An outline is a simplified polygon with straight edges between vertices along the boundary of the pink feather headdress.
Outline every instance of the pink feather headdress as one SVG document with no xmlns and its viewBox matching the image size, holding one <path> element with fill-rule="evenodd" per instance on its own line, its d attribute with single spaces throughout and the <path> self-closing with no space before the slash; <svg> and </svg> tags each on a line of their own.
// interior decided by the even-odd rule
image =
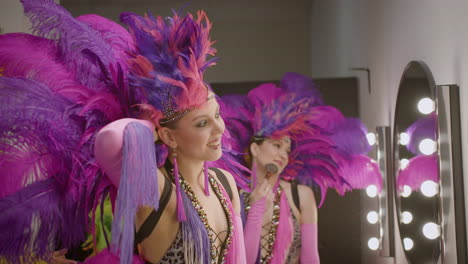
<svg viewBox="0 0 468 264">
<path fill-rule="evenodd" d="M 172 18 L 153 17 L 150 13 L 144 17 L 130 13 L 121 13 L 121 21 L 128 25 L 132 36 L 137 47 L 136 51 L 132 53 L 129 61 L 130 69 L 130 85 L 134 90 L 136 103 L 142 104 L 144 110 L 149 111 L 156 125 L 165 124 L 175 121 L 191 110 L 200 106 L 207 101 L 208 95 L 211 89 L 208 83 L 204 81 L 203 76 L 204 72 L 207 68 L 216 64 L 216 57 L 208 60 L 209 56 L 215 55 L 216 51 L 212 46 L 214 42 L 210 40 L 210 31 L 212 25 L 203 11 L 198 11 L 196 20 L 191 14 L 181 18 L 176 12 Z"/>
</svg>

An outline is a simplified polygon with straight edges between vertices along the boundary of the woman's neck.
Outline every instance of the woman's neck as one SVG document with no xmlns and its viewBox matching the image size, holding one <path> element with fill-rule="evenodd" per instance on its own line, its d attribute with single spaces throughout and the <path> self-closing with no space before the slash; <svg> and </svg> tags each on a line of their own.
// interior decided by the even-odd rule
<svg viewBox="0 0 468 264">
<path fill-rule="evenodd" d="M 178 155 L 177 159 L 177 163 L 180 176 L 181 174 L 187 183 L 188 182 L 191 187 L 194 188 L 198 188 L 198 186 L 203 187 L 204 183 L 202 175 L 203 175 L 204 163 L 203 161 L 190 159 L 186 158 L 181 155 Z"/>
</svg>

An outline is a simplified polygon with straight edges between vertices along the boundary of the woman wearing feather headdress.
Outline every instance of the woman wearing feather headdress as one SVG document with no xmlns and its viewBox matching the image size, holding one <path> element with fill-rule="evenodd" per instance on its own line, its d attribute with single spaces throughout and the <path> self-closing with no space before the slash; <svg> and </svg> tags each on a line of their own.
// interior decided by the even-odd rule
<svg viewBox="0 0 468 264">
<path fill-rule="evenodd" d="M 209 34 L 211 25 L 204 13 L 199 12 L 197 17 L 176 15 L 165 19 L 148 15 L 143 17 L 129 13 L 121 14 L 121 20 L 129 27 L 129 31 L 111 21 L 96 15 L 86 15 L 75 18 L 52 0 L 22 0 L 25 12 L 31 19 L 34 31 L 38 36 L 17 33 L 0 36 L 0 68 L 4 69 L 0 82 L 0 216 L 0 255 L 10 261 L 30 263 L 38 259 L 50 260 L 53 250 L 59 247 L 72 247 L 84 240 L 85 231 L 93 231 L 94 219 L 87 218 L 110 194 L 114 213 L 110 249 L 90 259 L 88 263 L 245 263 L 245 258 L 237 192 L 229 191 L 237 186 L 230 172 L 209 167 L 206 163 L 221 158 L 224 123 L 219 114 L 219 106 L 209 86 L 203 79 L 203 72 L 216 62 L 206 58 L 215 53 Z"/>
<path fill-rule="evenodd" d="M 312 189 L 305 185 L 315 185 L 320 187 L 323 201 L 328 188 L 336 189 L 341 195 L 348 190 L 361 187 L 356 184 L 360 180 L 350 178 L 358 174 L 357 178 L 374 177 L 379 170 L 368 158 L 365 167 L 370 166 L 373 172 L 366 172 L 358 165 L 343 166 L 350 163 L 354 156 L 367 152 L 369 148 L 362 125 L 358 120 L 345 119 L 336 108 L 324 105 L 317 89 L 309 78 L 295 73 L 287 73 L 283 78 L 279 87 L 271 83 L 263 84 L 249 92 L 247 96 L 231 95 L 222 97 L 222 109 L 226 124 L 232 136 L 236 141 L 233 145 L 238 152 L 248 153 L 243 161 L 252 168 L 250 191 L 241 191 L 245 208 L 244 229 L 247 263 L 319 263 L 317 240 L 317 207 Z M 342 143 L 343 135 L 353 136 L 354 143 Z M 351 170 L 361 170 L 353 174 Z M 368 178 L 363 181 L 369 183 Z"/>
</svg>

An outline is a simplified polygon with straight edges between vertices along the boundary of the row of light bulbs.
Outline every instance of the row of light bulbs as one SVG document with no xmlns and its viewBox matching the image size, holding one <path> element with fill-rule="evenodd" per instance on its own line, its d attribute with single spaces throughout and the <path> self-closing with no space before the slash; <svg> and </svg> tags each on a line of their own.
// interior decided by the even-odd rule
<svg viewBox="0 0 468 264">
<path fill-rule="evenodd" d="M 421 192 L 424 196 L 429 197 L 433 197 L 439 193 L 439 184 L 431 180 L 426 180 L 421 184 L 420 189 Z M 373 198 L 377 196 L 378 192 L 377 187 L 374 185 L 369 185 L 366 189 L 366 193 L 368 197 Z M 405 198 L 409 197 L 412 193 L 412 189 L 409 186 L 405 185 L 403 187 L 403 191 L 401 192 L 401 196 Z"/>
<path fill-rule="evenodd" d="M 437 238 L 440 237 L 441 233 L 440 226 L 432 222 L 428 222 L 423 226 L 422 231 L 425 237 L 432 240 Z M 414 241 L 410 238 L 403 238 L 403 245 L 405 250 L 407 251 L 411 250 L 414 246 Z"/>
<path fill-rule="evenodd" d="M 428 239 L 437 239 L 441 234 L 440 226 L 432 222 L 428 222 L 423 226 L 422 231 L 424 236 Z M 370 224 L 376 224 L 379 220 L 379 215 L 376 211 L 372 211 L 367 214 L 367 219 Z M 378 250 L 380 242 L 378 238 L 373 237 L 368 240 L 368 247 L 372 250 Z M 406 251 L 411 250 L 414 246 L 414 241 L 410 238 L 405 237 L 403 240 L 403 246 Z M 407 211 L 402 213 L 402 221 L 404 224 L 408 224 L 412 221 L 413 217 L 411 213 Z"/>
<path fill-rule="evenodd" d="M 435 141 L 429 138 L 428 138 L 421 140 L 418 146 L 419 151 L 425 155 L 431 155 L 437 151 L 437 145 Z M 402 145 L 406 145 L 409 143 L 410 137 L 408 133 L 404 132 L 401 132 L 399 136 L 399 143 Z"/>
<path fill-rule="evenodd" d="M 440 235 L 440 226 L 434 223 L 430 222 L 424 225 L 422 231 L 425 237 L 429 239 L 437 239 Z M 435 141 L 431 139 L 423 139 L 419 144 L 419 150 L 426 155 L 431 155 L 437 151 L 437 145 Z M 430 197 L 434 196 L 439 192 L 438 184 L 430 180 L 422 183 L 421 186 L 421 191 L 425 196 Z M 435 102 L 429 98 L 423 98 L 418 103 L 418 110 L 424 114 L 431 114 L 435 109 Z M 381 215 L 375 211 L 372 211 L 367 214 L 367 221 L 371 224 L 378 224 Z M 368 247 L 372 250 L 377 250 L 380 245 L 380 241 L 378 237 L 373 237 L 368 240 Z M 375 185 L 371 185 L 366 188 L 367 195 L 372 198 L 376 197 L 378 193 L 377 187 Z M 411 223 L 413 219 L 413 216 L 410 212 L 406 211 L 402 213 L 402 221 L 405 225 Z M 399 134 L 399 143 L 402 145 L 408 145 L 410 137 L 406 132 Z M 403 245 L 405 250 L 411 250 L 414 246 L 414 241 L 410 238 L 403 238 Z M 367 139 L 370 145 L 374 145 L 376 141 L 375 133 L 367 133 Z M 405 185 L 401 194 L 403 197 L 407 197 L 411 195 L 411 188 Z M 407 166 L 409 161 L 405 159 L 400 160 L 400 168 L 402 169 Z"/>
<path fill-rule="evenodd" d="M 431 180 L 426 180 L 421 184 L 420 189 L 421 192 L 424 196 L 429 197 L 433 197 L 439 193 L 439 184 Z M 410 196 L 412 194 L 412 190 L 410 186 L 404 185 L 403 187 L 403 191 L 400 193 L 402 197 L 406 198 Z"/>
</svg>

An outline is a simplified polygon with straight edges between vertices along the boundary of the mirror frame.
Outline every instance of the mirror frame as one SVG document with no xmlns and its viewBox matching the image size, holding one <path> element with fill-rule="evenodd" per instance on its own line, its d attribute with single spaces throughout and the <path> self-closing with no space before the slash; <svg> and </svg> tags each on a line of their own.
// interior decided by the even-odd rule
<svg viewBox="0 0 468 264">
<path fill-rule="evenodd" d="M 436 87 L 437 87 L 432 73 L 429 67 L 422 61 L 418 61 L 414 60 L 409 62 L 406 66 L 402 74 L 401 74 L 396 101 L 393 124 L 393 148 L 392 159 L 394 168 L 392 176 L 393 194 L 395 203 L 396 223 L 399 234 L 400 240 L 395 243 L 401 243 L 403 251 L 403 256 L 408 263 L 412 263 L 408 257 L 403 245 L 402 227 L 401 218 L 401 199 L 399 199 L 398 189 L 396 185 L 399 171 L 400 154 L 399 151 L 399 133 L 402 132 L 398 130 L 397 117 L 398 109 L 402 109 L 402 101 L 398 100 L 403 92 L 401 86 L 405 77 L 410 69 L 415 66 L 421 68 L 428 83 L 428 93 L 434 101 L 436 105 L 436 110 L 437 112 Z M 442 232 L 438 242 L 440 252 L 435 263 L 440 263 L 444 254 L 444 242 L 443 238 L 444 234 L 442 230 L 443 222 L 441 204 L 441 200 L 442 198 L 440 192 L 434 198 L 438 208 L 439 208 L 438 213 L 435 217 L 437 218 L 437 222 L 440 226 Z M 440 158 L 438 158 L 439 162 Z M 439 174 L 440 176 L 440 169 Z"/>
<path fill-rule="evenodd" d="M 438 130 L 439 138 L 438 149 L 440 157 L 446 158 L 446 160 L 439 159 L 439 166 L 441 182 L 442 223 L 443 231 L 445 235 L 442 237 L 444 241 L 443 246 L 443 256 L 442 263 L 468 263 L 466 231 L 466 225 L 463 170 L 462 151 L 461 146 L 462 142 L 461 137 L 460 108 L 459 87 L 456 85 L 438 85 L 436 88 L 436 98 L 437 112 L 439 121 Z"/>
<path fill-rule="evenodd" d="M 395 238 L 394 217 L 393 213 L 394 209 L 393 200 L 394 195 L 393 188 L 394 188 L 392 178 L 392 171 L 391 132 L 390 127 L 386 126 L 376 126 L 377 146 L 376 160 L 379 166 L 380 171 L 383 177 L 382 182 L 382 191 L 379 195 L 379 212 L 380 218 L 379 225 L 380 239 L 379 255 L 382 257 L 395 257 L 395 249 L 394 244 Z"/>
<path fill-rule="evenodd" d="M 439 215 L 441 231 L 440 244 L 440 254 L 436 263 L 468 263 L 467 236 L 463 171 L 462 146 L 460 115 L 460 104 L 459 87 L 456 85 L 436 85 L 432 73 L 427 65 L 421 61 L 411 61 L 406 66 L 399 84 L 399 88 L 397 98 L 400 93 L 400 88 L 403 78 L 410 67 L 416 64 L 423 68 L 429 83 L 430 92 L 435 100 L 436 112 L 438 117 L 437 132 L 438 137 L 437 144 L 437 148 L 440 183 L 440 189 L 438 201 L 439 207 Z M 394 230 L 400 232 L 400 216 L 399 208 L 401 208 L 396 186 L 395 187 L 399 165 L 398 152 L 398 140 L 396 118 L 396 113 L 399 108 L 399 103 L 397 99 L 393 127 L 393 152 L 391 157 L 393 166 L 393 173 L 386 183 L 393 186 L 393 197 L 396 208 L 397 223 L 395 223 Z M 408 261 L 405 251 L 403 255 Z M 404 243 L 401 241 L 395 241 L 395 243 Z"/>
</svg>

